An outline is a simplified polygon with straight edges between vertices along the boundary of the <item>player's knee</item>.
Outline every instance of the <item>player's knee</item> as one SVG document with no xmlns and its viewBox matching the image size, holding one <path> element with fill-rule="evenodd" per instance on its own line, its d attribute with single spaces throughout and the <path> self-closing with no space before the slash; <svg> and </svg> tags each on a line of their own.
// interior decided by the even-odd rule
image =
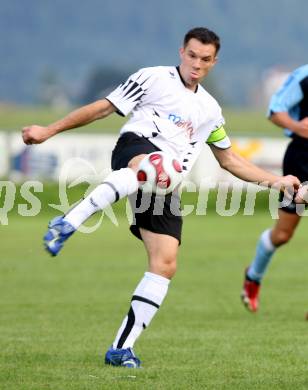
<svg viewBox="0 0 308 390">
<path fill-rule="evenodd" d="M 133 170 L 136 171 L 138 170 L 138 167 L 141 161 L 146 155 L 147 154 L 140 154 L 142 155 L 138 155 L 132 158 L 129 162 L 127 166 L 129 166 L 127 167 Z"/>
<path fill-rule="evenodd" d="M 154 259 L 154 257 L 151 261 L 151 267 L 152 271 L 161 275 L 169 279 L 170 279 L 175 275 L 177 267 L 177 263 L 176 256 L 168 255 L 170 256 L 165 256 Z"/>
<path fill-rule="evenodd" d="M 293 235 L 293 231 L 289 230 L 279 230 L 273 234 L 273 239 L 275 246 L 279 246 L 288 243 L 292 237 Z"/>
<path fill-rule="evenodd" d="M 175 258 L 171 260 L 166 262 L 165 264 L 165 268 L 167 276 L 165 276 L 169 279 L 171 279 L 175 274 L 177 269 L 177 265 L 176 258 Z"/>
</svg>

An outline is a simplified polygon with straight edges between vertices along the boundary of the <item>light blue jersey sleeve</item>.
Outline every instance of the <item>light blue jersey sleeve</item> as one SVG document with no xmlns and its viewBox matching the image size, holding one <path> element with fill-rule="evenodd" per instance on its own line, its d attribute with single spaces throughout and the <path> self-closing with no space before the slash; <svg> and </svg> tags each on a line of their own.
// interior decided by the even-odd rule
<svg viewBox="0 0 308 390">
<path fill-rule="evenodd" d="M 291 74 L 280 89 L 273 95 L 270 101 L 269 109 L 268 113 L 269 117 L 272 113 L 283 112 L 289 112 L 301 101 L 303 97 L 303 93 L 298 80 L 293 74 Z M 297 117 L 293 119 L 298 119 Z"/>
<path fill-rule="evenodd" d="M 302 100 L 304 96 L 300 83 L 302 79 L 308 76 L 308 64 L 299 68 L 292 72 L 282 86 L 272 97 L 270 101 L 268 112 L 268 118 L 274 113 L 281 112 L 288 112 L 291 118 L 295 120 L 299 120 L 300 114 L 300 109 L 299 104 Z M 289 137 L 292 133 L 289 129 L 285 129 L 285 134 Z"/>
</svg>

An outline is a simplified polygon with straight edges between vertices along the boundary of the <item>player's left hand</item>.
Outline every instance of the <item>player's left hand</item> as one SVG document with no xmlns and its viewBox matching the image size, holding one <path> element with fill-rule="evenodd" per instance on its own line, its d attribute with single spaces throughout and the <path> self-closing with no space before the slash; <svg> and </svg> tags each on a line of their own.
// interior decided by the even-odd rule
<svg viewBox="0 0 308 390">
<path fill-rule="evenodd" d="M 300 182 L 298 178 L 292 175 L 288 175 L 281 177 L 274 185 L 274 187 L 283 192 L 284 192 L 284 195 L 286 198 L 291 200 L 298 191 L 300 187 Z"/>
<path fill-rule="evenodd" d="M 304 184 L 306 185 L 301 185 L 298 190 L 294 199 L 295 203 L 302 204 L 307 204 L 308 202 L 308 184 Z"/>
</svg>

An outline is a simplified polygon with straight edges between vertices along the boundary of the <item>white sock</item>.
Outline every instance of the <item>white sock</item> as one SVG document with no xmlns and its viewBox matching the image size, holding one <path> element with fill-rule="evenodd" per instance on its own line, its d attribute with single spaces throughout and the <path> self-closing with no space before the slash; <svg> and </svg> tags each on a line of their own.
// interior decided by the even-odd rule
<svg viewBox="0 0 308 390">
<path fill-rule="evenodd" d="M 142 332 L 148 326 L 164 299 L 167 293 L 170 280 L 159 275 L 148 272 L 146 272 L 143 278 L 138 285 L 133 295 L 129 311 L 122 324 L 113 343 L 113 348 L 132 348 L 136 340 Z"/>
<path fill-rule="evenodd" d="M 107 176 L 102 184 L 98 185 L 89 195 L 70 211 L 67 214 L 63 219 L 68 222 L 76 229 L 93 214 L 98 211 L 103 209 L 109 205 L 128 195 L 133 194 L 138 188 L 138 183 L 135 172 L 129 168 L 123 168 L 117 171 L 114 171 Z"/>
</svg>

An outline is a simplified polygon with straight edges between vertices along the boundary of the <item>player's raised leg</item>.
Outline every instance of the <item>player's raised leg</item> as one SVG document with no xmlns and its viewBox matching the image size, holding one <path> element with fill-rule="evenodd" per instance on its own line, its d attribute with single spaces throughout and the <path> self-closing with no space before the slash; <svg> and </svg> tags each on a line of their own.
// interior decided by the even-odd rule
<svg viewBox="0 0 308 390">
<path fill-rule="evenodd" d="M 170 280 L 176 272 L 176 259 L 178 248 L 178 239 L 167 235 L 154 233 L 140 228 L 141 235 L 149 257 L 149 271 L 145 273 L 135 290 L 132 297 L 130 307 L 127 315 L 124 319 L 112 345 L 105 355 L 105 363 L 117 366 L 136 367 L 140 366 L 140 360 L 133 354 L 133 348 L 136 340 L 149 325 L 154 316 L 161 305 L 167 293 Z"/>
<path fill-rule="evenodd" d="M 84 199 L 66 215 L 54 218 L 48 225 L 48 230 L 44 237 L 44 244 L 46 249 L 52 256 L 56 256 L 62 248 L 64 243 L 78 228 L 82 223 L 88 219 L 91 215 L 124 197 L 133 193 L 138 190 L 138 183 L 134 169 L 128 168 L 123 168 L 119 170 L 111 172 L 105 179 L 103 183 L 99 185 Z"/>
</svg>

